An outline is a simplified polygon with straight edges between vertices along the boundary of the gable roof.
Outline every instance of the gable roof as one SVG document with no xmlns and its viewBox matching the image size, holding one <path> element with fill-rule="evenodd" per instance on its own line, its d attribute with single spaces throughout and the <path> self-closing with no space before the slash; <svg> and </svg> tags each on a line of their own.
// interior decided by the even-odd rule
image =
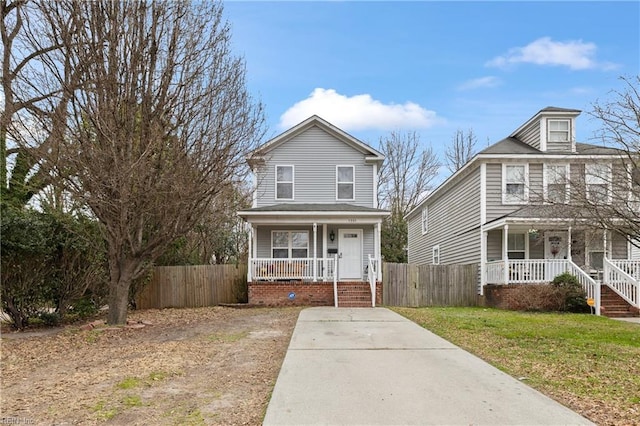
<svg viewBox="0 0 640 426">
<path fill-rule="evenodd" d="M 357 150 L 366 156 L 367 160 L 381 164 L 384 159 L 384 155 L 378 151 L 318 116 L 314 115 L 305 120 L 277 136 L 271 139 L 251 152 L 247 157 L 247 161 L 251 164 L 252 160 L 258 159 L 287 141 L 314 126 L 318 127 Z"/>
<path fill-rule="evenodd" d="M 511 137 L 518 135 L 521 131 L 529 126 L 533 122 L 539 120 L 542 116 L 549 115 L 554 115 L 559 114 L 577 117 L 582 111 L 577 109 L 573 109 L 563 108 L 551 106 L 547 106 L 539 111 L 533 116 L 509 135 Z"/>
</svg>

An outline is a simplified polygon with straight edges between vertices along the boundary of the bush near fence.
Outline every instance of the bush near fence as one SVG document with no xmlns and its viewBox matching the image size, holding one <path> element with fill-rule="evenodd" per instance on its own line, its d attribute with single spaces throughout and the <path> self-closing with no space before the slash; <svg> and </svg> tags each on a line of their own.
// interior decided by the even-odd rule
<svg viewBox="0 0 640 426">
<path fill-rule="evenodd" d="M 139 309 L 162 308 L 183 308 L 213 306 L 224 304 L 247 303 L 247 264 L 242 265 L 202 265 L 180 266 L 163 266 L 154 268 L 150 281 L 136 297 L 136 304 Z"/>
<path fill-rule="evenodd" d="M 423 265 L 388 263 L 383 263 L 383 304 L 390 306 L 415 307 L 442 306 L 478 306 L 477 288 L 478 280 L 478 264 L 454 265 Z"/>
</svg>

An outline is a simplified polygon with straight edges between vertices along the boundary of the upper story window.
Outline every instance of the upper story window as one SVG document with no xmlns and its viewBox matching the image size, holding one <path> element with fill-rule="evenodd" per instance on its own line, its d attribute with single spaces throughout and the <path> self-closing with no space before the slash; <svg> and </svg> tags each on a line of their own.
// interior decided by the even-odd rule
<svg viewBox="0 0 640 426">
<path fill-rule="evenodd" d="M 275 198 L 278 200 L 293 200 L 294 196 L 294 166 L 290 165 L 276 165 L 276 193 Z"/>
<path fill-rule="evenodd" d="M 502 181 L 503 204 L 522 204 L 527 202 L 528 198 L 528 187 L 527 183 L 528 177 L 528 164 L 520 165 L 515 165 L 503 164 L 503 183 Z"/>
<path fill-rule="evenodd" d="M 309 248 L 309 235 L 308 231 L 272 231 L 272 254 L 273 258 L 308 258 Z"/>
<path fill-rule="evenodd" d="M 355 166 L 336 166 L 336 188 L 337 200 L 355 200 Z"/>
<path fill-rule="evenodd" d="M 427 233 L 428 231 L 428 207 L 424 207 L 422 210 L 422 220 L 421 218 L 422 233 L 423 235 Z"/>
<path fill-rule="evenodd" d="M 610 203 L 611 173 L 611 165 L 604 163 L 592 163 L 590 164 L 586 164 L 585 169 L 586 197 L 592 203 Z"/>
<path fill-rule="evenodd" d="M 567 203 L 569 198 L 569 181 L 568 177 L 569 171 L 569 166 L 565 164 L 559 165 L 549 165 L 545 164 L 545 201 L 552 203 Z"/>
<path fill-rule="evenodd" d="M 570 120 L 548 120 L 548 142 L 566 142 L 570 140 Z"/>
</svg>

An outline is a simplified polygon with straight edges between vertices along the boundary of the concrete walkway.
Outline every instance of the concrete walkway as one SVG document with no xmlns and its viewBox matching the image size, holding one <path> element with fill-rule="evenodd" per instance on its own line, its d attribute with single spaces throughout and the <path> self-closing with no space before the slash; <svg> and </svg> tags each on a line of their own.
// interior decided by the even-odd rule
<svg viewBox="0 0 640 426">
<path fill-rule="evenodd" d="M 267 410 L 264 425 L 517 425 L 584 425 L 592 423 L 565 407 L 493 367 L 476 357 L 386 308 L 309 308 L 301 312 Z"/>
</svg>

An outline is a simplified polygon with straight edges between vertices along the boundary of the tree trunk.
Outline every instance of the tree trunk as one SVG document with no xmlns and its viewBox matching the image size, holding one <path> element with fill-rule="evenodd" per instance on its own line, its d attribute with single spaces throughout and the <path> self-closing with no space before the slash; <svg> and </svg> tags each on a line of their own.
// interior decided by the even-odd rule
<svg viewBox="0 0 640 426">
<path fill-rule="evenodd" d="M 107 323 L 111 325 L 126 325 L 129 297 L 129 290 L 132 280 L 131 268 L 125 267 L 118 270 L 119 274 L 113 274 L 113 268 L 111 269 L 112 273 L 108 301 L 109 308 L 107 320 Z"/>
</svg>

